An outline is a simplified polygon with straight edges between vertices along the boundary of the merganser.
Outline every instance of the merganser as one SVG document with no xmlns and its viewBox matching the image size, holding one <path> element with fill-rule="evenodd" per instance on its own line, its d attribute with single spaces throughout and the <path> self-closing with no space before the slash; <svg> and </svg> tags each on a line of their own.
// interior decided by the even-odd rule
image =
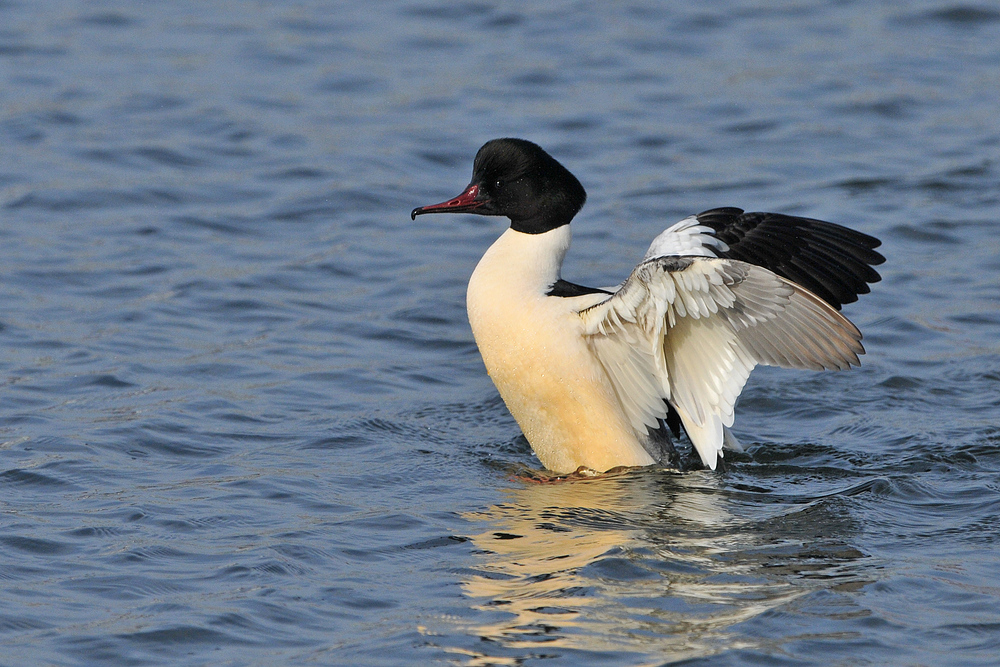
<svg viewBox="0 0 1000 667">
<path fill-rule="evenodd" d="M 769 213 L 745 213 L 739 208 L 717 208 L 680 220 L 656 237 L 642 261 L 618 288 L 608 290 L 581 286 L 561 279 L 561 266 L 570 243 L 570 222 L 586 201 L 586 192 L 576 177 L 540 147 L 523 139 L 504 138 L 487 142 L 475 156 L 472 181 L 459 196 L 444 202 L 414 209 L 411 214 L 462 213 L 510 218 L 510 226 L 481 258 L 468 283 L 467 308 L 472 331 L 488 373 L 541 463 L 555 473 L 658 464 L 681 467 L 668 430 L 678 437 L 681 423 L 703 465 L 714 470 L 725 448 L 741 448 L 729 430 L 734 421 L 734 404 L 757 363 L 788 368 L 842 370 L 858 364 L 863 351 L 860 331 L 837 310 L 881 278 L 871 266 L 882 263 L 878 239 L 829 222 Z"/>
</svg>

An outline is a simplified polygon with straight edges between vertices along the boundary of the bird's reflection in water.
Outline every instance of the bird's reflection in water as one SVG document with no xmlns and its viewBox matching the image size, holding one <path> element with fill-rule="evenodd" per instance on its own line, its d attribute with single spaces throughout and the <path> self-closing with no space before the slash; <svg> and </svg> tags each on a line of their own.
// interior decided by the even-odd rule
<svg viewBox="0 0 1000 667">
<path fill-rule="evenodd" d="M 842 543 L 834 549 L 806 527 L 820 521 L 830 528 L 824 500 L 795 500 L 770 504 L 746 501 L 739 491 L 723 489 L 718 476 L 710 473 L 679 474 L 645 469 L 553 484 L 511 482 L 507 501 L 466 517 L 486 530 L 471 537 L 481 556 L 476 567 L 465 572 L 462 588 L 486 622 L 465 629 L 484 640 L 476 651 L 458 650 L 468 656 L 468 664 L 518 664 L 528 657 L 623 652 L 648 654 L 656 662 L 692 658 L 751 644 L 744 633 L 732 633 L 732 626 L 789 603 L 812 590 L 835 587 L 837 577 L 846 577 L 842 565 L 863 555 Z"/>
</svg>

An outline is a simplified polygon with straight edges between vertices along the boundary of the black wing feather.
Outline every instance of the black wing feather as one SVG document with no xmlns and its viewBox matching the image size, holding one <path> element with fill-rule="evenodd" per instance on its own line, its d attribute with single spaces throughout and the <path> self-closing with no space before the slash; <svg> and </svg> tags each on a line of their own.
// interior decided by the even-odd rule
<svg viewBox="0 0 1000 667">
<path fill-rule="evenodd" d="M 874 250 L 882 244 L 877 238 L 836 224 L 814 219 L 772 213 L 746 212 L 734 206 L 708 210 L 696 216 L 699 223 L 713 229 L 716 237 L 729 246 L 727 251 L 710 248 L 719 257 L 748 262 L 763 267 L 808 289 L 839 310 L 843 304 L 857 301 L 858 295 L 870 292 L 868 284 L 878 282 L 882 277 L 871 267 L 885 262 L 885 258 Z"/>
<path fill-rule="evenodd" d="M 597 293 L 612 294 L 606 290 L 579 285 L 564 280 L 560 278 L 554 283 L 550 287 L 546 295 L 554 297 L 575 297 L 583 295 Z"/>
</svg>

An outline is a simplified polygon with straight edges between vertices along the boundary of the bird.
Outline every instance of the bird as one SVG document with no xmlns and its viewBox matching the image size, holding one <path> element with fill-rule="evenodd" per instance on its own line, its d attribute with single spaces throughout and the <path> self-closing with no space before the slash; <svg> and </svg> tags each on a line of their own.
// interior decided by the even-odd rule
<svg viewBox="0 0 1000 667">
<path fill-rule="evenodd" d="M 511 224 L 485 252 L 470 277 L 466 295 L 469 322 L 487 372 L 543 467 L 558 474 L 655 465 L 715 470 L 726 449 L 743 451 L 732 431 L 735 404 L 753 368 L 759 364 L 798 369 L 843 370 L 859 365 L 864 349 L 860 330 L 839 312 L 842 304 L 854 301 L 881 278 L 872 267 L 884 262 L 878 239 L 834 223 L 774 213 L 748 213 L 736 207 L 715 208 L 684 218 L 660 232 L 631 274 L 616 288 L 589 288 L 563 279 L 560 270 L 571 241 L 570 223 L 586 202 L 586 189 L 570 171 L 538 145 L 525 139 L 501 138 L 484 143 L 475 156 L 471 182 L 456 198 L 411 210 L 411 220 L 423 214 L 458 213 L 507 217 Z M 685 465 L 674 443 L 682 425 L 693 447 Z"/>
</svg>

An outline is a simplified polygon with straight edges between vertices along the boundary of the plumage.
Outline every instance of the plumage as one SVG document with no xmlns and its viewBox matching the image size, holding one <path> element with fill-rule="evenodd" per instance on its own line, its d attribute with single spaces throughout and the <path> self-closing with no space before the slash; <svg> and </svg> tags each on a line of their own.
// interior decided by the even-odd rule
<svg viewBox="0 0 1000 667">
<path fill-rule="evenodd" d="M 508 216 L 512 225 L 484 254 L 468 283 L 467 306 L 473 333 L 491 378 L 543 465 L 556 472 L 671 463 L 677 459 L 665 423 L 675 431 L 679 420 L 703 464 L 714 469 L 725 448 L 741 448 L 732 432 L 736 401 L 756 364 L 815 370 L 843 370 L 859 364 L 861 332 L 837 311 L 880 278 L 872 266 L 882 262 L 874 237 L 818 220 L 721 207 L 680 220 L 655 238 L 644 259 L 618 288 L 610 291 L 576 285 L 560 278 L 561 265 L 570 241 L 569 223 L 585 202 L 586 192 L 573 175 L 535 144 L 517 138 L 488 141 L 476 156 L 472 181 L 458 198 L 413 210 L 412 217 L 425 213 L 456 212 Z"/>
<path fill-rule="evenodd" d="M 714 237 L 726 247 L 710 246 L 716 256 L 744 261 L 764 267 L 810 290 L 839 310 L 842 304 L 857 301 L 858 295 L 870 292 L 867 283 L 879 282 L 880 276 L 871 266 L 884 262 L 884 258 L 873 249 L 880 245 L 878 239 L 845 227 L 818 220 L 771 213 L 745 213 L 741 208 L 726 207 L 709 210 L 693 216 L 699 225 L 714 231 Z"/>
</svg>

